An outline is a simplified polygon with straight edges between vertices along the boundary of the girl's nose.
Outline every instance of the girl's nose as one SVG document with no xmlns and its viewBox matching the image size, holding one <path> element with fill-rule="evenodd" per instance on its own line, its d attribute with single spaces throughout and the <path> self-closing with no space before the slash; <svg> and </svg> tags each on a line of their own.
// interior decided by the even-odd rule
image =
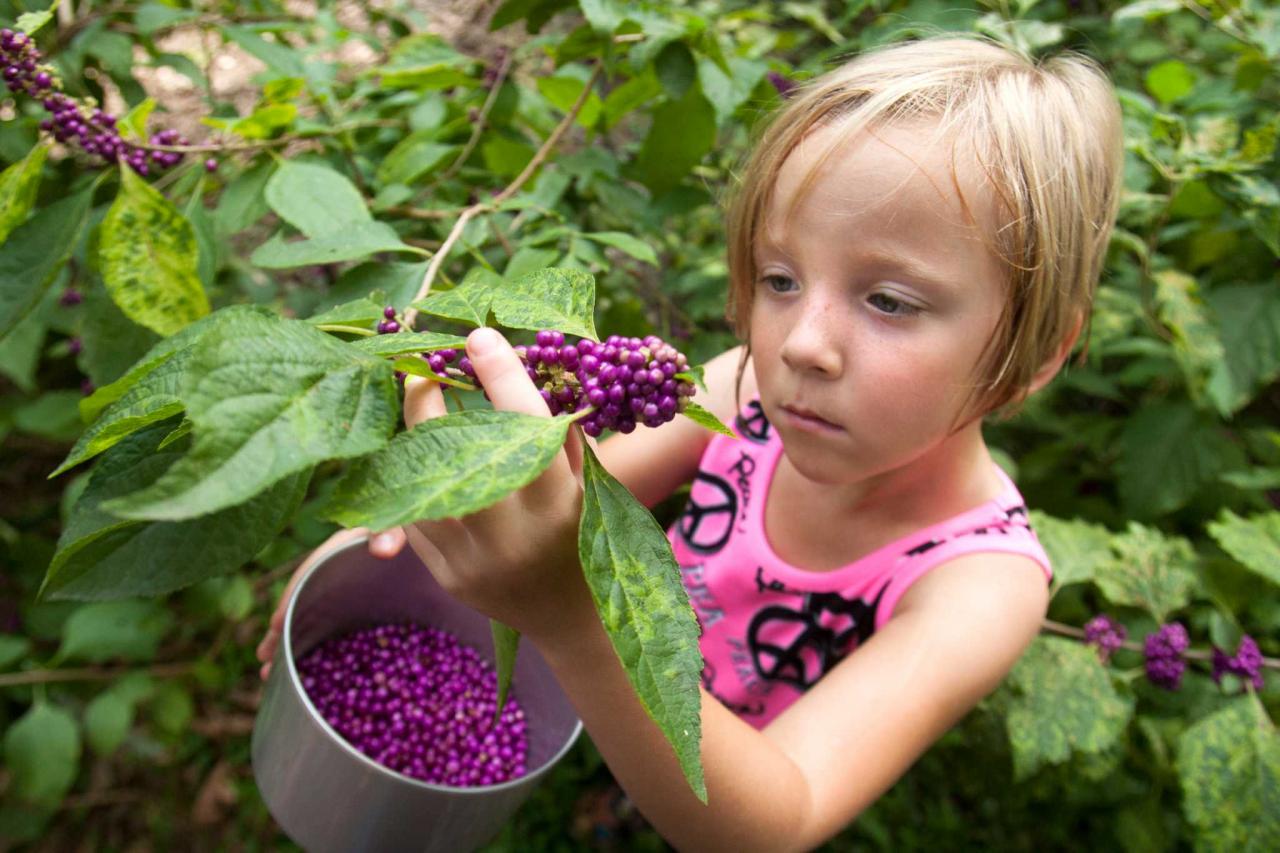
<svg viewBox="0 0 1280 853">
<path fill-rule="evenodd" d="M 788 332 L 781 351 L 781 357 L 787 366 L 797 372 L 817 372 L 832 377 L 838 376 L 842 365 L 840 345 L 841 330 L 837 328 L 836 313 L 821 300 L 815 300 L 796 315 L 796 322 Z"/>
</svg>

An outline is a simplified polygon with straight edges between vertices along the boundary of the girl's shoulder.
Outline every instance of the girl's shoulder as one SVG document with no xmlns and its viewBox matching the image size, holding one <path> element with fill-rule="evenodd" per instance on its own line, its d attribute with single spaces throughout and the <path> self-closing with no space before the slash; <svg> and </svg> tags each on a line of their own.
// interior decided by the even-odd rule
<svg viewBox="0 0 1280 853">
<path fill-rule="evenodd" d="M 704 370 L 705 392 L 701 392 L 695 399 L 724 423 L 730 425 L 739 413 L 740 403 L 744 405 L 758 395 L 758 388 L 751 358 L 746 356 L 746 364 L 741 365 L 746 354 L 745 346 L 740 345 L 724 352 L 705 363 Z M 737 387 L 740 367 L 742 371 L 741 388 Z"/>
</svg>

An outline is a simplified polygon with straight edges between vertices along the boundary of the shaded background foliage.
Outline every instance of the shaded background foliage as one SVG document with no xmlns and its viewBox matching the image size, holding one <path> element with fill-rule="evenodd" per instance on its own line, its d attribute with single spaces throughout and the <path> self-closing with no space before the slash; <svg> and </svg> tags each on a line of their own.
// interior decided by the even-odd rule
<svg viewBox="0 0 1280 853">
<path fill-rule="evenodd" d="M 597 276 L 597 327 L 606 333 L 663 335 L 699 362 L 734 343 L 722 318 L 725 283 L 722 200 L 758 118 L 779 103 L 770 74 L 803 79 L 858 48 L 942 30 L 979 31 L 1037 53 L 1070 47 L 1100 59 L 1117 83 L 1125 113 L 1126 192 L 1084 355 L 1014 419 L 989 425 L 989 440 L 1026 495 L 1058 571 L 1047 629 L 1005 683 L 828 848 L 953 848 L 1276 849 L 1280 844 L 1280 749 L 1274 669 L 1259 692 L 1231 676 L 1210 680 L 1209 646 L 1232 652 L 1247 633 L 1271 656 L 1280 654 L 1280 196 L 1276 155 L 1280 10 L 1263 2 L 997 3 L 962 6 L 943 2 L 625 3 L 614 0 L 511 0 L 452 9 L 410 4 L 159 3 L 66 5 L 36 36 L 72 95 L 96 98 L 150 131 L 175 126 L 204 150 L 151 180 L 187 223 L 169 228 L 213 307 L 250 302 L 303 318 L 378 290 L 403 309 L 462 209 L 512 183 L 598 70 L 602 70 L 571 129 L 511 208 L 471 219 L 436 283 L 444 291 L 477 267 L 508 279 L 549 265 L 586 269 Z M 292 564 L 334 529 L 317 514 L 338 473 L 321 466 L 299 508 L 250 562 L 158 599 L 87 602 L 35 598 L 87 479 L 83 469 L 46 481 L 82 431 L 82 382 L 109 385 L 168 331 L 114 289 L 110 209 L 121 181 L 56 146 L 27 183 L 11 167 L 0 206 L 33 191 L 29 203 L 0 209 L 10 237 L 0 245 L 0 561 L 1 841 L 35 848 L 288 847 L 255 793 L 247 746 L 258 687 L 253 648 Z M 500 835 L 492 849 L 661 849 L 663 843 L 610 791 L 608 771 L 586 738 Z M 295 213 L 304 199 L 271 183 L 282 162 L 306 162 L 345 175 L 373 216 L 409 249 L 332 256 L 284 246 L 311 232 Z M 1177 693 L 1144 680 L 1141 638 L 1172 620 L 1186 624 L 1197 656 Z M 0 161 L 19 165 L 37 143 L 40 104 L 12 96 L 0 102 Z M 1126 625 L 1131 642 L 1103 665 L 1075 628 L 1102 611 Z M 49 208 L 88 192 L 93 200 L 84 229 L 53 228 Z M 41 8 L 4 2 L 0 20 Z M 31 312 L 8 309 L 36 294 Z M 61 305 L 69 287 L 85 301 Z"/>
</svg>

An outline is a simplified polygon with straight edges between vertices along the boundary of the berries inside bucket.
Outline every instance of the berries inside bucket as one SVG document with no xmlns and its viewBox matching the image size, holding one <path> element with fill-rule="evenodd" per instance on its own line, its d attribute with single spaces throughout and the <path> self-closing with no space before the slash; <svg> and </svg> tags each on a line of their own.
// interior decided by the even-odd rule
<svg viewBox="0 0 1280 853">
<path fill-rule="evenodd" d="M 509 695 L 501 716 L 494 723 L 497 695 L 496 671 L 475 649 L 462 644 L 449 632 L 408 623 L 376 625 L 326 640 L 297 662 L 303 688 L 324 719 L 357 750 L 383 766 L 420 781 L 459 787 L 494 785 L 520 777 L 526 773 L 527 741 L 524 713 L 514 695 Z"/>
</svg>

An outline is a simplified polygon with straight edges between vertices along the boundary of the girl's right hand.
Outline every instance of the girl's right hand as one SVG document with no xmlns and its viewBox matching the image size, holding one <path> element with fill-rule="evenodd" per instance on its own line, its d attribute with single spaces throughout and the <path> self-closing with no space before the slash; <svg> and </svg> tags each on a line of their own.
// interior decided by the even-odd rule
<svg viewBox="0 0 1280 853">
<path fill-rule="evenodd" d="M 287 605 L 296 584 L 317 559 L 334 548 L 369 534 L 368 528 L 354 528 L 349 530 L 340 530 L 311 552 L 296 569 L 280 598 L 270 620 L 267 632 L 257 647 L 257 657 L 262 663 L 259 676 L 264 682 L 269 676 L 272 662 L 281 637 Z M 402 550 L 406 542 L 406 536 L 401 528 L 394 528 L 369 537 L 368 547 L 370 554 L 383 559 L 392 559 Z"/>
</svg>

